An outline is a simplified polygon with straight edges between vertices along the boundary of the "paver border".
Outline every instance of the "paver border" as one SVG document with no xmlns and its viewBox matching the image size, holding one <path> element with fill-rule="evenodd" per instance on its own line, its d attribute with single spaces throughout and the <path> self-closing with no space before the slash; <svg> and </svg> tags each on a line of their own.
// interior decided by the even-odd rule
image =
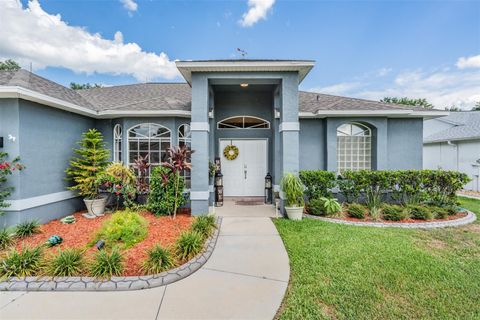
<svg viewBox="0 0 480 320">
<path fill-rule="evenodd" d="M 460 226 L 472 223 L 477 219 L 476 215 L 472 212 L 467 210 L 467 215 L 461 218 L 453 220 L 442 221 L 432 222 L 408 223 L 396 223 L 394 222 L 390 223 L 378 222 L 366 222 L 348 221 L 339 219 L 322 217 L 306 214 L 303 216 L 308 218 L 318 220 L 334 223 L 348 225 L 369 227 L 392 228 L 423 229 L 428 229 Z"/>
<path fill-rule="evenodd" d="M 157 274 L 141 276 L 111 277 L 109 280 L 103 280 L 91 277 L 13 277 L 0 282 L 0 291 L 119 291 L 138 290 L 164 286 L 175 282 L 187 277 L 195 272 L 207 262 L 213 252 L 217 242 L 222 222 L 222 217 L 217 217 L 215 231 L 206 241 L 201 252 L 193 258 L 184 264 L 174 269 Z"/>
</svg>

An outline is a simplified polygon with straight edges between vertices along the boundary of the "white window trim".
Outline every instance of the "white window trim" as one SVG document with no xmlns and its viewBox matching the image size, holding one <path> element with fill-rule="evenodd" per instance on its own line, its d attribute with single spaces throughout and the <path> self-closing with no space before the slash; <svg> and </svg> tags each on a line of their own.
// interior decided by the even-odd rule
<svg viewBox="0 0 480 320">
<path fill-rule="evenodd" d="M 148 123 L 139 123 L 131 127 L 127 130 L 127 140 L 126 142 L 127 146 L 126 151 L 127 157 L 127 161 L 126 161 L 128 166 L 132 166 L 134 164 L 130 162 L 130 134 L 131 130 L 139 126 L 143 125 L 147 125 L 151 126 L 152 125 L 161 127 L 167 130 L 169 134 L 169 137 L 157 137 L 152 139 L 159 139 L 159 144 L 160 142 L 159 148 L 160 154 L 159 163 L 153 163 L 156 165 L 160 165 L 162 160 L 161 157 L 161 143 L 163 142 L 167 142 L 167 138 L 168 140 L 170 148 L 172 145 L 172 130 L 167 127 L 163 125 L 156 123 L 146 122 Z M 150 149 L 149 151 L 148 149 L 149 159 L 149 163 L 151 163 Z M 148 141 L 152 140 L 148 137 Z M 148 178 L 150 175 L 150 170 L 149 173 Z M 151 166 L 150 169 L 151 171 Z"/>
<path fill-rule="evenodd" d="M 217 129 L 220 130 L 228 130 L 232 129 L 239 130 L 237 129 L 246 130 L 253 130 L 270 129 L 271 127 L 270 121 L 264 119 L 259 117 L 247 115 L 235 115 L 237 116 L 233 116 L 225 118 L 217 122 Z M 228 120 L 236 118 L 240 118 L 241 117 L 243 121 L 243 125 L 245 125 L 245 118 L 252 118 L 257 119 L 263 121 L 263 123 L 256 126 L 261 126 L 259 125 L 267 124 L 267 128 L 251 127 L 245 128 L 237 127 L 226 124 L 223 123 L 225 121 Z M 232 126 L 229 128 L 220 128 L 220 124 L 223 124 L 223 125 Z"/>
<path fill-rule="evenodd" d="M 373 149 L 372 140 L 372 132 L 371 128 L 361 123 L 355 122 L 346 122 L 339 125 L 336 130 L 337 150 L 337 160 L 336 158 L 337 166 L 337 171 L 339 174 L 343 170 L 363 170 L 361 169 L 372 170 L 372 158 L 373 154 L 372 153 Z M 351 158 L 349 161 L 351 164 L 356 163 L 358 168 L 353 168 L 353 164 L 348 168 L 340 168 L 339 163 L 340 165 L 339 150 L 340 150 L 338 140 L 338 139 L 342 137 L 362 137 L 369 138 L 369 148 L 365 148 L 361 151 L 363 151 L 363 157 L 367 156 L 367 150 L 369 149 L 369 168 L 364 168 L 364 165 L 360 166 L 358 165 L 360 162 L 359 160 L 353 161 Z M 338 135 L 338 128 L 344 124 L 354 125 L 364 129 L 369 133 L 366 135 L 359 136 L 351 135 Z M 360 150 L 359 145 L 354 146 L 357 150 L 357 157 Z M 361 163 L 366 163 L 365 157 Z M 347 162 L 345 159 L 343 162 Z"/>
<path fill-rule="evenodd" d="M 117 124 L 114 126 L 113 133 L 113 161 L 116 162 L 122 162 L 122 135 L 123 135 L 122 128 L 121 124 Z M 118 150 L 117 146 L 117 142 L 119 142 L 119 144 L 120 148 Z M 120 153 L 118 158 L 117 155 L 118 153 Z M 119 130 L 119 135 L 118 133 Z"/>
</svg>

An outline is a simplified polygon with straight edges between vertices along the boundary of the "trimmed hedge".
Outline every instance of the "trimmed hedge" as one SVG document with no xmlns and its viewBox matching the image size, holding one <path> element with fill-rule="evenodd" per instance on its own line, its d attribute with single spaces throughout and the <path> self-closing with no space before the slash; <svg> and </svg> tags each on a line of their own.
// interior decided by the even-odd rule
<svg viewBox="0 0 480 320">
<path fill-rule="evenodd" d="M 434 170 L 382 170 L 374 171 L 370 170 L 350 171 L 345 171 L 337 179 L 333 172 L 315 170 L 311 171 L 301 171 L 299 175 L 306 187 L 305 194 L 309 199 L 317 198 L 323 196 L 329 196 L 333 188 L 337 187 L 348 203 L 359 202 L 360 195 L 365 195 L 367 202 L 394 202 L 407 205 L 424 203 L 443 207 L 455 204 L 456 194 L 470 180 L 466 174 L 456 171 Z"/>
<path fill-rule="evenodd" d="M 382 209 L 383 217 L 385 220 L 398 221 L 405 220 L 409 218 L 409 214 L 407 210 L 403 207 L 398 205 L 384 205 Z"/>
</svg>

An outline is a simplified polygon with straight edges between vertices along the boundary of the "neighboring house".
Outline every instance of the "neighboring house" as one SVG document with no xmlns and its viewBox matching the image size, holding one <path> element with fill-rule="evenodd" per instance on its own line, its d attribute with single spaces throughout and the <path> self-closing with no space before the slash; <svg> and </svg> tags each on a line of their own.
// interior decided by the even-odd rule
<svg viewBox="0 0 480 320">
<path fill-rule="evenodd" d="M 5 138 L 2 150 L 13 156 L 19 155 L 28 169 L 10 177 L 10 184 L 15 187 L 7 213 L 3 218 L 3 224 L 11 224 L 28 219 L 50 220 L 70 213 L 83 206 L 74 193 L 66 190 L 68 184 L 64 171 L 82 132 L 90 128 L 97 128 L 102 132 L 112 152 L 112 159 L 130 165 L 138 155 L 149 155 L 152 166 L 157 166 L 165 159 L 167 147 L 186 143 L 193 148 L 191 178 L 187 176 L 192 214 L 206 213 L 213 200 L 213 186 L 209 185 L 208 162 L 217 156 L 221 157 L 225 196 L 264 196 L 264 175 L 271 172 L 276 189 L 284 172 L 297 172 L 301 169 L 318 169 L 336 171 L 351 169 L 422 169 L 422 141 L 423 119 L 446 115 L 446 112 L 378 102 L 299 91 L 298 86 L 314 65 L 314 61 L 282 60 L 214 60 L 209 61 L 179 61 L 176 65 L 187 83 L 148 83 L 99 88 L 75 91 L 24 70 L 0 72 L 0 137 Z M 231 143 L 238 147 L 240 155 L 234 160 L 226 160 L 222 150 Z"/>
<path fill-rule="evenodd" d="M 480 111 L 473 111 L 471 112 L 451 112 L 449 116 L 428 120 L 424 122 L 424 128 L 423 167 L 426 169 L 434 169 L 457 170 L 465 173 L 473 180 L 464 187 L 469 190 L 480 191 L 480 182 L 479 178 L 480 168 Z"/>
</svg>

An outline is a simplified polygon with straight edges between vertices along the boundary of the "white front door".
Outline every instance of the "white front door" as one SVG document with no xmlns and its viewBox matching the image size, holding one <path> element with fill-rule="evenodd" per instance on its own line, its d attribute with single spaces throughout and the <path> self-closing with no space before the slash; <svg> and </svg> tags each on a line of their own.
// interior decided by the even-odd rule
<svg viewBox="0 0 480 320">
<path fill-rule="evenodd" d="M 234 140 L 220 140 L 221 167 L 223 176 L 224 196 L 264 196 L 264 179 L 267 173 L 267 140 Z M 224 157 L 223 152 L 226 146 L 232 144 L 237 146 L 239 150 L 238 157 L 233 160 L 229 160 Z"/>
</svg>

